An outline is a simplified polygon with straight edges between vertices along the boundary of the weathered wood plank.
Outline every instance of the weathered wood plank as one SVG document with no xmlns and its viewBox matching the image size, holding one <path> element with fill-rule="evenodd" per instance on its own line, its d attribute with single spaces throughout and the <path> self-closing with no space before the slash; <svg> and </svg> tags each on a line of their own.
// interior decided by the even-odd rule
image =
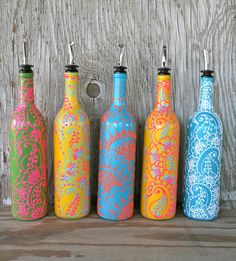
<svg viewBox="0 0 236 261">
<path fill-rule="evenodd" d="M 216 108 L 222 118 L 224 126 L 224 138 L 222 168 L 222 195 L 223 207 L 231 208 L 236 206 L 236 141 L 235 137 L 236 129 L 236 79 L 234 75 L 236 68 L 236 29 L 235 25 L 236 9 L 235 0 L 209 0 L 191 1 L 156 0 L 152 1 L 142 0 L 129 1 L 93 0 L 84 1 L 70 0 L 33 1 L 21 0 L 1 1 L 0 16 L 1 25 L 0 44 L 1 51 L 0 98 L 0 135 L 2 139 L 0 147 L 0 205 L 9 204 L 9 158 L 8 131 L 6 120 L 16 104 L 17 98 L 18 76 L 18 63 L 22 61 L 21 52 L 23 26 L 27 34 L 30 50 L 30 60 L 35 66 L 35 85 L 36 103 L 45 117 L 47 125 L 48 165 L 50 203 L 53 203 L 53 147 L 52 140 L 53 120 L 63 101 L 64 89 L 64 81 L 63 77 L 64 65 L 68 60 L 67 45 L 68 39 L 74 39 L 77 45 L 75 52 L 76 61 L 80 66 L 81 83 L 80 88 L 81 101 L 90 118 L 92 127 L 92 194 L 95 199 L 97 186 L 98 146 L 100 117 L 108 107 L 111 101 L 112 93 L 112 68 L 117 60 L 117 49 L 118 43 L 123 42 L 127 44 L 127 51 L 126 58 L 129 75 L 127 95 L 129 108 L 136 115 L 138 123 L 138 134 L 136 174 L 136 193 L 137 203 L 139 198 L 143 140 L 143 128 L 145 119 L 152 108 L 155 98 L 156 72 L 161 60 L 161 47 L 164 42 L 169 46 L 169 64 L 173 70 L 173 106 L 181 124 L 180 179 L 179 193 L 181 201 L 181 187 L 184 164 L 184 159 L 187 121 L 197 107 L 198 97 L 199 72 L 202 67 L 202 51 L 204 47 L 211 48 L 213 52 L 212 64 L 216 72 Z M 86 91 L 91 76 L 96 76 L 104 88 L 100 95 L 95 99 L 88 97 Z"/>
<path fill-rule="evenodd" d="M 114 222 L 103 220 L 95 214 L 91 214 L 86 218 L 78 220 L 65 220 L 59 219 L 52 214 L 38 221 L 32 222 L 24 222 L 14 221 L 11 217 L 9 207 L 2 207 L 0 210 L 0 257 L 1 261 L 18 260 L 40 260 L 46 257 L 50 260 L 87 260 L 158 260 L 205 260 L 235 260 L 236 250 L 236 212 L 233 210 L 226 210 L 221 213 L 219 219 L 213 222 L 201 222 L 185 219 L 179 211 L 175 219 L 168 221 L 153 221 L 142 218 L 138 213 L 132 219 L 121 222 Z"/>
</svg>

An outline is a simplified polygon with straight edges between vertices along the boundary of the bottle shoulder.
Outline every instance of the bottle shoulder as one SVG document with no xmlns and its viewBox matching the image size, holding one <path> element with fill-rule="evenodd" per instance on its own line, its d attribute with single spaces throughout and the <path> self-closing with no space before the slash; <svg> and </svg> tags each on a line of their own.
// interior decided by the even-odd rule
<svg viewBox="0 0 236 261">
<path fill-rule="evenodd" d="M 89 119 L 86 113 L 81 107 L 69 109 L 62 107 L 58 112 L 56 116 L 54 121 L 56 125 L 57 123 L 62 124 L 67 122 L 73 123 L 82 124 L 86 123 L 89 124 Z"/>
<path fill-rule="evenodd" d="M 43 116 L 39 110 L 35 105 L 36 104 L 30 104 L 26 106 L 20 106 L 18 105 L 15 110 L 11 113 L 9 119 L 9 123 L 10 127 L 14 128 L 25 127 L 31 125 L 37 125 L 43 127 L 45 127 L 44 117 Z"/>
<path fill-rule="evenodd" d="M 111 123 L 113 122 L 115 123 L 119 122 L 123 122 L 127 124 L 136 124 L 136 120 L 134 116 L 128 109 L 125 105 L 124 107 L 118 106 L 111 106 L 104 114 L 102 117 L 101 122 L 103 123 L 107 122 Z"/>
<path fill-rule="evenodd" d="M 173 111 L 171 110 L 165 112 L 156 110 L 157 109 L 153 109 L 149 115 L 148 116 L 146 120 L 146 124 L 155 124 L 159 125 L 161 121 L 162 122 L 168 122 L 168 123 L 173 125 L 179 128 L 180 126 L 179 121 L 177 117 Z"/>
<path fill-rule="evenodd" d="M 208 120 L 212 120 L 215 122 L 213 123 L 222 127 L 222 122 L 220 118 L 216 112 L 214 111 L 196 111 L 192 116 L 189 121 L 189 124 L 193 122 L 198 122 L 199 124 L 203 123 L 207 123 L 210 121 Z"/>
<path fill-rule="evenodd" d="M 220 136 L 221 135 L 223 134 L 223 126 L 221 120 L 217 114 L 213 111 L 196 111 L 190 119 L 188 123 L 188 133 L 196 133 L 196 134 L 200 132 L 203 133 L 205 133 L 204 136 L 207 132 L 208 134 L 219 133 Z"/>
</svg>

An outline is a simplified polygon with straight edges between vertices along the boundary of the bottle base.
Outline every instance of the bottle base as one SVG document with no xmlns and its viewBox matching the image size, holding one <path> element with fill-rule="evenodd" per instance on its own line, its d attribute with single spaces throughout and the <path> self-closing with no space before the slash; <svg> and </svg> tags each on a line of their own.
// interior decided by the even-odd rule
<svg viewBox="0 0 236 261">
<path fill-rule="evenodd" d="M 87 217 L 89 214 L 89 212 L 86 213 L 82 215 L 74 216 L 65 216 L 60 214 L 55 211 L 55 215 L 59 218 L 61 219 L 72 220 L 81 219 Z"/>
<path fill-rule="evenodd" d="M 17 221 L 27 222 L 27 221 L 31 222 L 43 219 L 48 214 L 47 213 L 43 214 L 43 215 L 36 218 L 25 218 L 25 219 L 17 217 L 16 216 L 12 214 L 13 219 L 15 219 Z"/>
<path fill-rule="evenodd" d="M 114 221 L 122 221 L 127 220 L 133 217 L 133 213 L 130 215 L 126 217 L 120 219 L 116 218 L 112 218 L 98 213 L 96 214 L 101 218 L 105 220 Z"/>
<path fill-rule="evenodd" d="M 184 212 L 184 216 L 189 219 L 196 221 L 211 221 L 209 222 L 214 221 L 218 218 L 218 215 L 214 217 L 208 219 L 200 218 L 193 217 L 185 213 Z"/>
<path fill-rule="evenodd" d="M 148 216 L 141 212 L 140 212 L 143 217 L 150 220 L 157 221 L 163 221 L 167 220 L 165 221 L 173 219 L 176 215 L 176 213 L 173 215 L 169 217 L 164 217 L 166 218 L 162 217 L 158 218 Z"/>
</svg>

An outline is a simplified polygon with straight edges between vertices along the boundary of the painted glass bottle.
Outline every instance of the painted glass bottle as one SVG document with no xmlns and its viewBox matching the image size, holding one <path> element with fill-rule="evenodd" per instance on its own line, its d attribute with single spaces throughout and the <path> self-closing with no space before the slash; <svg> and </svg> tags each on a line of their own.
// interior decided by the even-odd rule
<svg viewBox="0 0 236 261">
<path fill-rule="evenodd" d="M 202 75 L 200 81 L 200 93 L 198 110 L 196 112 L 189 121 L 187 133 L 187 146 L 185 162 L 184 189 L 184 199 L 183 208 L 185 216 L 193 219 L 202 220 L 212 220 L 217 218 L 219 210 L 220 194 L 220 166 L 221 158 L 222 136 L 222 124 L 214 109 L 214 80 L 213 71 L 208 69 L 210 51 L 205 49 L 204 51 L 205 69 L 201 71 Z"/>
<path fill-rule="evenodd" d="M 162 220 L 174 218 L 176 212 L 177 190 L 178 169 L 179 147 L 179 142 L 180 128 L 178 120 L 171 107 L 170 92 L 171 94 L 171 83 L 170 68 L 166 68 L 166 48 L 164 45 L 163 50 L 163 67 L 158 69 L 156 97 L 156 103 L 154 109 L 147 118 L 145 126 L 144 141 L 144 148 L 143 163 L 142 178 L 141 201 L 141 213 L 144 217 L 155 220 Z"/>
<path fill-rule="evenodd" d="M 90 123 L 88 117 L 79 104 L 77 95 L 78 75 L 77 65 L 74 65 L 72 48 L 74 42 L 69 43 L 70 63 L 66 67 L 64 76 L 65 80 L 65 90 L 64 103 L 57 115 L 54 122 L 54 206 L 56 215 L 61 218 L 70 219 L 82 218 L 88 215 L 90 210 Z"/>
<path fill-rule="evenodd" d="M 113 76 L 114 86 L 113 100 L 110 108 L 103 116 L 101 122 L 100 145 L 99 173 L 98 188 L 98 193 L 97 212 L 100 217 L 111 220 L 122 220 L 130 218 L 133 214 L 134 202 L 134 187 L 135 165 L 136 137 L 136 123 L 134 117 L 128 110 L 126 104 L 126 84 L 127 76 L 126 67 L 123 67 L 124 45 L 120 45 L 121 49 L 119 65 L 115 67 L 115 71 Z"/>
<path fill-rule="evenodd" d="M 43 117 L 34 104 L 34 89 L 32 65 L 28 65 L 27 52 L 27 47 L 25 41 L 23 50 L 24 56 L 24 61 L 20 68 L 20 74 L 19 101 L 15 110 L 10 117 L 9 135 L 10 147 L 10 178 L 11 200 L 12 203 L 11 208 L 12 216 L 18 220 L 35 220 L 47 215 L 47 182 L 46 159 L 46 130 Z"/>
</svg>

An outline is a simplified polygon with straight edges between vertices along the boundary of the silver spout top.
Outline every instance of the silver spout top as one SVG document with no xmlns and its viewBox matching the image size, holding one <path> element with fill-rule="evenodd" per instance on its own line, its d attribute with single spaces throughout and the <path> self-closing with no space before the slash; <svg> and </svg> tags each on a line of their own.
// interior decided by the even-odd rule
<svg viewBox="0 0 236 261">
<path fill-rule="evenodd" d="M 119 60 L 118 64 L 119 66 L 123 66 L 123 62 L 125 49 L 125 45 L 123 44 L 119 44 L 120 50 Z"/>
<path fill-rule="evenodd" d="M 210 58 L 209 58 L 211 51 L 210 49 L 204 49 L 203 53 L 204 51 L 204 70 L 209 70 L 209 62 Z"/>
<path fill-rule="evenodd" d="M 162 67 L 166 67 L 167 57 L 167 48 L 164 44 L 163 49 L 162 63 Z"/>
<path fill-rule="evenodd" d="M 29 64 L 28 63 L 28 52 L 27 43 L 25 40 L 23 43 L 23 65 Z"/>
<path fill-rule="evenodd" d="M 74 47 L 75 43 L 74 41 L 70 41 L 68 44 L 69 52 L 69 64 L 73 65 L 74 63 L 74 56 L 72 48 L 73 45 Z"/>
</svg>

